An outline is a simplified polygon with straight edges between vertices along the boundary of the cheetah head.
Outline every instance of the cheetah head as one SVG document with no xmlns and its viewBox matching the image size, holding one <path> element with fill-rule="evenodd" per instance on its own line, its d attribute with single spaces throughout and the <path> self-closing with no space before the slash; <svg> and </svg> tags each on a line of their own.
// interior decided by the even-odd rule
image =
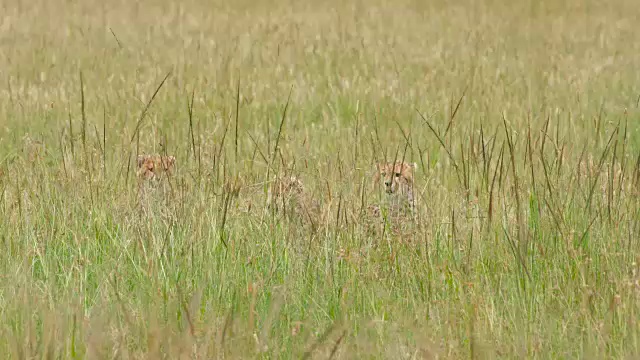
<svg viewBox="0 0 640 360">
<path fill-rule="evenodd" d="M 385 191 L 389 194 L 400 193 L 406 193 L 410 191 L 413 185 L 413 170 L 417 167 L 415 163 L 397 162 L 395 163 L 381 163 L 377 165 L 377 171 L 374 177 L 376 183 L 380 182 L 384 187 Z"/>
</svg>

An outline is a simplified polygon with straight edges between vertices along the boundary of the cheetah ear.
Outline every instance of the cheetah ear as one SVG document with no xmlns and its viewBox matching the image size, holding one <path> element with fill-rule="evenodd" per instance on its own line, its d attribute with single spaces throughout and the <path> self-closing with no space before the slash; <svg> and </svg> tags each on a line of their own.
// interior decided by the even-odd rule
<svg viewBox="0 0 640 360">
<path fill-rule="evenodd" d="M 411 163 L 411 166 L 414 170 L 418 169 L 417 163 L 416 162 L 412 162 L 414 163 Z"/>
</svg>

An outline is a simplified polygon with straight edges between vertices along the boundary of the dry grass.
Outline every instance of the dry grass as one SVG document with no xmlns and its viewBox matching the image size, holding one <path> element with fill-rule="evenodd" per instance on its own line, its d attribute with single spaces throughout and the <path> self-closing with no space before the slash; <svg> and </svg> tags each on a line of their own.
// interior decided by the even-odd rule
<svg viewBox="0 0 640 360">
<path fill-rule="evenodd" d="M 145 0 L 141 2 L 38 0 L 0 4 L 0 323 L 0 352 L 14 358 L 48 357 L 65 358 L 495 358 L 636 358 L 639 350 L 640 127 L 639 122 L 640 46 L 635 25 L 640 12 L 635 1 L 479 1 L 235 2 Z M 395 161 L 417 162 L 413 186 L 418 201 L 415 216 L 400 228 L 391 217 L 372 233 L 363 213 L 386 200 L 384 189 L 369 185 L 375 164 Z M 164 188 L 139 212 L 136 155 L 171 153 L 179 164 L 170 176 L 160 178 Z M 296 177 L 305 186 L 297 220 L 267 206 L 274 178 Z"/>
</svg>

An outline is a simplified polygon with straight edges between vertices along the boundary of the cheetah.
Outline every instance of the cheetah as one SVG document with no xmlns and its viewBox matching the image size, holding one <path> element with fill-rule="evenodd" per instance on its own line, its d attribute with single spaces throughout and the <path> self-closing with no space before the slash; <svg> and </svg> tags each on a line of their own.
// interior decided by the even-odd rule
<svg viewBox="0 0 640 360">
<path fill-rule="evenodd" d="M 387 223 L 391 233 L 398 236 L 402 239 L 407 238 L 411 228 L 412 220 L 415 219 L 415 209 L 416 203 L 414 195 L 413 171 L 417 168 L 416 163 L 396 162 L 394 163 L 382 163 L 377 165 L 373 177 L 373 183 L 375 187 L 384 189 L 385 193 L 381 202 L 375 204 L 369 205 L 365 214 L 365 227 L 369 233 L 375 234 L 384 229 Z"/>
<path fill-rule="evenodd" d="M 389 196 L 390 203 L 392 210 L 403 210 L 408 209 L 412 214 L 415 210 L 416 204 L 414 194 L 413 172 L 417 167 L 416 163 L 398 162 L 394 163 L 382 163 L 377 165 L 377 170 L 374 176 L 374 184 L 378 184 L 383 185 L 384 190 Z"/>
<path fill-rule="evenodd" d="M 153 180 L 157 181 L 160 180 L 162 173 L 171 174 L 175 165 L 176 160 L 175 156 L 151 155 L 138 155 L 137 159 L 138 177 L 142 180 Z"/>
<path fill-rule="evenodd" d="M 284 176 L 273 181 L 268 191 L 268 205 L 277 207 L 281 204 L 292 198 L 301 196 L 305 190 L 302 182 L 297 176 Z"/>
<path fill-rule="evenodd" d="M 304 223 L 308 223 L 315 229 L 321 219 L 321 212 L 319 203 L 308 192 L 300 178 L 296 176 L 291 175 L 289 176 L 282 176 L 275 179 L 271 184 L 268 191 L 267 206 L 277 212 L 283 213 L 287 217 L 301 219 Z"/>
<path fill-rule="evenodd" d="M 163 181 L 163 177 L 171 175 L 176 163 L 176 159 L 174 156 L 156 155 L 138 155 L 137 160 L 138 192 L 139 202 L 141 206 L 146 207 L 151 203 L 160 201 L 161 202 L 165 201 L 168 194 L 173 193 L 168 177 Z"/>
</svg>

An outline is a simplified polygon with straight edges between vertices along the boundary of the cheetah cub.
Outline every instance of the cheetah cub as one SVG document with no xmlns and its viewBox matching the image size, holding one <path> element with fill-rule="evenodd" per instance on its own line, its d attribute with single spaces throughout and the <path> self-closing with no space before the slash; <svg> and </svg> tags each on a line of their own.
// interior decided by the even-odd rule
<svg viewBox="0 0 640 360">
<path fill-rule="evenodd" d="M 168 181 L 162 181 L 164 176 L 171 175 L 176 162 L 175 156 L 151 155 L 139 155 L 137 158 L 137 164 L 138 186 L 139 199 L 142 203 L 148 201 L 151 194 L 156 194 L 154 197 L 160 196 L 162 199 L 167 193 L 167 188 L 171 186 Z"/>
<path fill-rule="evenodd" d="M 142 180 L 150 180 L 159 181 L 163 173 L 171 174 L 175 164 L 176 160 L 174 156 L 152 155 L 139 155 L 137 159 L 138 177 Z"/>
<path fill-rule="evenodd" d="M 279 177 L 272 182 L 268 191 L 267 206 L 291 218 L 297 218 L 311 225 L 314 229 L 321 220 L 321 212 L 319 203 L 312 196 L 305 187 L 301 179 L 296 176 L 283 176 Z"/>
<path fill-rule="evenodd" d="M 377 165 L 377 170 L 374 176 L 374 183 L 382 185 L 386 193 L 389 195 L 388 200 L 389 209 L 392 214 L 402 214 L 408 212 L 413 215 L 415 211 L 416 202 L 414 195 L 413 171 L 418 167 L 415 163 L 399 162 L 394 163 L 382 163 Z M 377 214 L 380 210 L 378 206 Z"/>
<path fill-rule="evenodd" d="M 301 196 L 305 191 L 301 180 L 295 176 L 285 176 L 272 181 L 270 188 L 269 186 L 267 204 L 271 207 L 275 207 L 276 211 L 281 207 L 285 207 L 290 200 L 295 200 Z"/>
</svg>

